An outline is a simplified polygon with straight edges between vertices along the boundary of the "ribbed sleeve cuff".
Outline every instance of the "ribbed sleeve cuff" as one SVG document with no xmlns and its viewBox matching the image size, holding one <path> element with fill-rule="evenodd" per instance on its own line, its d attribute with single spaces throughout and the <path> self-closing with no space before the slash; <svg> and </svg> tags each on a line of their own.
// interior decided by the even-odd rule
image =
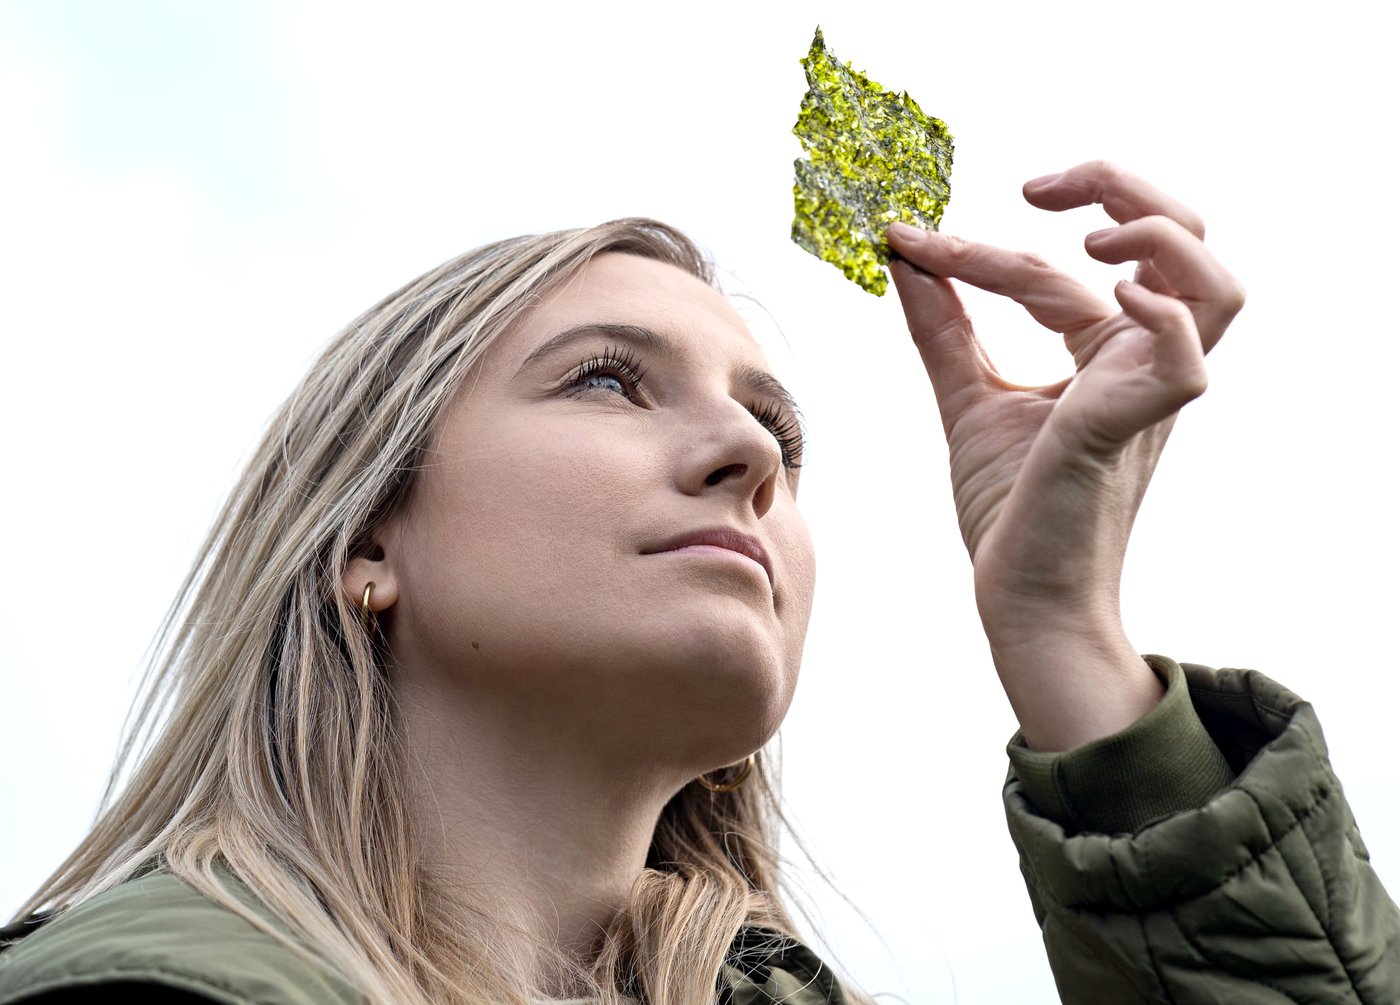
<svg viewBox="0 0 1400 1005">
<path fill-rule="evenodd" d="M 1150 654 L 1143 659 L 1166 685 L 1166 694 L 1152 710 L 1122 731 L 1061 753 L 1030 751 L 1018 730 L 1006 747 L 1013 771 L 1035 809 L 1071 833 L 1088 832 L 1107 834 L 1133 833 L 1160 817 L 1201 806 L 1234 780 L 1234 774 L 1193 708 L 1184 671 L 1175 660 Z"/>
</svg>

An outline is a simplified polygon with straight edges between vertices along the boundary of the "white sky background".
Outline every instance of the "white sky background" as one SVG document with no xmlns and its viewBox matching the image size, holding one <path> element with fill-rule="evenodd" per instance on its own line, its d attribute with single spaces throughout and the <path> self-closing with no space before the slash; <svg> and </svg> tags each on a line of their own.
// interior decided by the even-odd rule
<svg viewBox="0 0 1400 1005">
<path fill-rule="evenodd" d="M 1394 315 L 1393 38 L 1355 4 L 883 3 L 862 16 L 851 3 L 710 3 L 672 14 L 655 5 L 403 4 L 373 9 L 336 4 L 0 3 L 0 275 L 6 420 L 0 717 L 0 912 L 9 914 L 80 837 L 89 822 L 146 645 L 262 424 L 333 332 L 380 296 L 459 251 L 508 235 L 649 214 L 684 228 L 766 306 L 753 327 L 809 417 L 812 440 L 800 499 L 818 544 L 818 591 L 799 693 L 782 735 L 789 809 L 821 861 L 889 943 L 884 948 L 836 896 L 809 880 L 839 957 L 864 985 L 924 1003 L 1054 1001 L 1054 991 L 1002 816 L 1003 745 L 1015 726 L 979 634 L 968 563 L 954 521 L 934 400 L 893 292 L 874 299 L 788 241 L 802 57 L 819 22 L 834 53 L 948 122 L 957 146 L 947 233 L 1041 251 L 1102 291 L 1127 270 L 1089 262 L 1080 239 L 1109 222 L 1096 210 L 1044 215 L 1020 200 L 1021 181 L 1098 156 L 1123 163 L 1204 213 L 1212 247 L 1249 289 L 1250 303 L 1210 360 L 1211 389 L 1182 416 L 1139 519 L 1122 593 L 1130 637 L 1139 649 L 1215 665 L 1256 666 L 1314 702 L 1379 874 L 1400 891 L 1400 812 L 1384 743 L 1400 694 L 1382 618 L 1396 611 L 1393 376 L 1400 359 Z M 990 297 L 968 295 L 970 310 L 1003 374 L 1028 384 L 1069 373 L 1060 340 Z"/>
</svg>

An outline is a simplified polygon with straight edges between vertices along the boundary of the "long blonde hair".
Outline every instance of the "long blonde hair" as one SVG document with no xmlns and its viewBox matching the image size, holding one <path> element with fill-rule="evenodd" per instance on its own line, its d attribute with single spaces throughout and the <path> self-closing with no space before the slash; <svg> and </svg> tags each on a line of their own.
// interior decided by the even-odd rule
<svg viewBox="0 0 1400 1005">
<path fill-rule="evenodd" d="M 316 955 L 377 1003 L 517 1003 L 545 994 L 526 960 L 511 958 L 490 935 L 498 919 L 468 916 L 440 897 L 419 858 L 400 793 L 402 760 L 382 659 L 340 586 L 348 559 L 363 551 L 375 526 L 405 501 L 442 410 L 488 348 L 529 307 L 604 251 L 660 259 L 717 286 L 712 263 L 685 235 L 655 220 L 628 217 L 591 228 L 506 239 L 471 251 L 414 280 L 364 313 L 333 340 L 276 415 L 211 531 L 167 616 L 94 828 L 19 913 L 66 909 L 127 879 L 152 860 L 299 951 Z M 613 1005 L 629 994 L 655 1005 L 710 1005 L 718 974 L 740 926 L 756 923 L 792 935 L 795 928 L 778 892 L 777 830 L 782 820 L 771 772 L 760 752 L 752 779 L 734 792 L 717 795 L 692 782 L 664 807 L 628 910 L 616 919 L 589 960 L 554 959 L 573 987 Z M 221 878 L 226 873 L 243 883 L 293 938 L 238 900 Z"/>
</svg>

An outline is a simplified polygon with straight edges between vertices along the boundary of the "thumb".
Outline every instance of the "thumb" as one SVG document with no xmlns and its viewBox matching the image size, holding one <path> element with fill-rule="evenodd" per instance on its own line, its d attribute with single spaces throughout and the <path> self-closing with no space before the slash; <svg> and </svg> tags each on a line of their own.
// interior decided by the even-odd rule
<svg viewBox="0 0 1400 1005">
<path fill-rule="evenodd" d="M 960 299 L 947 279 L 930 274 L 902 259 L 895 259 L 889 266 L 913 340 L 920 354 L 937 398 L 946 431 L 950 431 L 957 418 L 996 372 L 977 338 Z"/>
</svg>

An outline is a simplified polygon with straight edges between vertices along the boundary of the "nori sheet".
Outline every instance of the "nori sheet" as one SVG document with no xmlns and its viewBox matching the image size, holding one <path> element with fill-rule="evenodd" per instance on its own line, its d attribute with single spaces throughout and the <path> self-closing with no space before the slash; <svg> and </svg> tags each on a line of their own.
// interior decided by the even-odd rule
<svg viewBox="0 0 1400 1005">
<path fill-rule="evenodd" d="M 871 293 L 884 295 L 888 278 L 884 268 L 892 256 L 884 235 L 887 225 L 897 220 L 936 230 L 949 200 L 953 142 L 945 122 L 925 114 L 905 91 L 897 95 L 838 61 L 827 48 L 819 26 L 807 55 L 801 62 L 809 84 L 793 131 L 801 141 L 807 157 L 795 160 L 793 241 L 812 254 L 839 267 L 846 276 Z"/>
</svg>

